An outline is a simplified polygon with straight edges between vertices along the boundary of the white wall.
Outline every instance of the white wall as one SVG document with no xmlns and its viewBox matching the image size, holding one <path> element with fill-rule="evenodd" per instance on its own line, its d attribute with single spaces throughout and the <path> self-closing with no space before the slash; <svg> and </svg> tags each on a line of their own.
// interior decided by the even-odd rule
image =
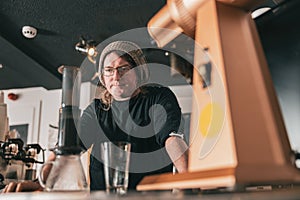
<svg viewBox="0 0 300 200">
<path fill-rule="evenodd" d="M 193 90 L 191 85 L 180 85 L 178 86 L 169 86 L 169 88 L 173 91 L 177 98 L 179 104 L 181 108 L 181 110 L 183 114 L 187 113 L 191 113 L 192 111 L 192 100 Z"/>
<path fill-rule="evenodd" d="M 40 121 L 41 121 L 40 126 L 40 131 L 39 135 L 40 135 L 38 143 L 43 147 L 49 150 L 49 148 L 53 148 L 56 143 L 57 142 L 52 140 L 51 144 L 49 143 L 51 138 L 56 137 L 53 139 L 57 139 L 58 133 L 57 129 L 54 129 L 50 127 L 50 125 L 58 127 L 59 117 L 59 111 L 61 100 L 61 89 L 56 89 L 58 90 L 50 90 L 44 93 L 43 95 L 43 99 L 41 112 Z"/>
<path fill-rule="evenodd" d="M 39 138 L 40 126 L 40 114 L 42 106 L 43 100 L 43 95 L 46 94 L 46 90 L 43 88 L 27 88 L 25 89 L 20 89 L 8 90 L 4 91 L 4 96 L 5 94 L 4 100 L 7 105 L 7 111 L 9 119 L 9 126 L 14 125 L 29 124 L 28 131 L 28 139 L 23 143 L 34 143 L 38 142 Z M 14 101 L 7 98 L 8 93 L 15 93 L 20 97 Z"/>
</svg>

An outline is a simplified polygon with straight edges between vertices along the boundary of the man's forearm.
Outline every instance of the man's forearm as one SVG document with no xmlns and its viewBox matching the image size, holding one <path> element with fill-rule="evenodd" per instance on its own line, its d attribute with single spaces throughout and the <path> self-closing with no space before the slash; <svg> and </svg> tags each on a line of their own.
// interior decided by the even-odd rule
<svg viewBox="0 0 300 200">
<path fill-rule="evenodd" d="M 188 166 L 188 147 L 184 140 L 178 137 L 174 136 L 171 137 L 170 137 L 166 140 L 165 144 L 167 152 L 169 155 L 178 172 L 180 173 L 187 172 Z"/>
</svg>

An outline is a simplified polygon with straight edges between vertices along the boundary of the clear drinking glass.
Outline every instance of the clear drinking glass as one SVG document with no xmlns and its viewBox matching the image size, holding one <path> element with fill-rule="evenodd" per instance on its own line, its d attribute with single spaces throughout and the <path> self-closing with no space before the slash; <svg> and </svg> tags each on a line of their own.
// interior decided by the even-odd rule
<svg viewBox="0 0 300 200">
<path fill-rule="evenodd" d="M 106 187 L 106 191 L 109 193 L 113 193 L 120 194 L 122 195 L 127 193 L 128 184 L 129 178 L 129 170 L 130 154 L 131 144 L 127 142 L 103 142 L 105 143 L 101 143 L 101 156 L 103 161 Z"/>
</svg>

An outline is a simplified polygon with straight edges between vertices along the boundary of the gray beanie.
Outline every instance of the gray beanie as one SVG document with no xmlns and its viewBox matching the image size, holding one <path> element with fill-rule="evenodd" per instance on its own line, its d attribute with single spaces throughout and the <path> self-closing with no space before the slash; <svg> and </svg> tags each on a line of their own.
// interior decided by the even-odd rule
<svg viewBox="0 0 300 200">
<path fill-rule="evenodd" d="M 110 53 L 114 51 L 121 51 L 127 54 L 133 59 L 137 66 L 137 70 L 138 84 L 140 86 L 145 83 L 148 82 L 149 78 L 149 71 L 148 67 L 146 63 L 146 60 L 142 51 L 140 47 L 134 43 L 129 41 L 115 41 L 106 46 L 103 50 L 100 56 L 99 65 L 98 71 L 101 77 L 100 78 L 101 83 L 104 85 L 102 78 L 102 74 L 104 62 L 105 57 Z"/>
</svg>

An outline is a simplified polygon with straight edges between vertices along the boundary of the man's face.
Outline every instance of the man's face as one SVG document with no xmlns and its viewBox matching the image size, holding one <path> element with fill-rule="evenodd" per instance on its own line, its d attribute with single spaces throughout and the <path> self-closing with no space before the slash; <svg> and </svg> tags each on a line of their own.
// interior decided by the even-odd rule
<svg viewBox="0 0 300 200">
<path fill-rule="evenodd" d="M 124 59 L 119 56 L 114 52 L 108 54 L 105 59 L 104 62 L 104 66 L 102 74 L 103 79 L 105 86 L 107 89 L 109 93 L 111 93 L 115 100 L 123 100 L 128 99 L 128 97 L 132 96 L 133 92 L 137 89 L 137 77 L 135 72 L 134 69 L 131 69 L 132 66 Z"/>
</svg>

